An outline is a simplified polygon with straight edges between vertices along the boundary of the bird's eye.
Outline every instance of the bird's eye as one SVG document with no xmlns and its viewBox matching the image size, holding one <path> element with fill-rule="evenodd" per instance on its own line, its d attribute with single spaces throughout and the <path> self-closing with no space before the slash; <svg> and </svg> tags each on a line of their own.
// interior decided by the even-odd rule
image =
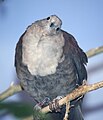
<svg viewBox="0 0 103 120">
<path fill-rule="evenodd" d="M 56 30 L 57 31 L 59 31 L 60 30 L 59 26 Z"/>
<path fill-rule="evenodd" d="M 49 18 L 51 17 L 47 17 L 47 20 L 51 19 Z"/>
</svg>

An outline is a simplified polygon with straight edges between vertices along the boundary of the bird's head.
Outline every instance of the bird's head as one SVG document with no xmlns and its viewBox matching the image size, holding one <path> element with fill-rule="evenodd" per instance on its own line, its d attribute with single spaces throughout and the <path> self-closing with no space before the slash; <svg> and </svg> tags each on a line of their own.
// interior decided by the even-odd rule
<svg viewBox="0 0 103 120">
<path fill-rule="evenodd" d="M 38 26 L 41 31 L 41 33 L 42 31 L 44 36 L 47 35 L 56 35 L 60 33 L 60 31 L 62 23 L 61 19 L 55 15 L 52 15 L 48 17 L 41 20 L 36 21 L 34 24 L 36 24 L 36 26 Z"/>
<path fill-rule="evenodd" d="M 62 23 L 63 22 L 59 19 L 61 18 L 59 18 L 55 15 L 51 15 L 51 16 L 46 18 L 46 20 L 48 24 L 48 29 L 52 31 L 53 29 L 56 33 L 57 32 L 60 30 Z"/>
</svg>

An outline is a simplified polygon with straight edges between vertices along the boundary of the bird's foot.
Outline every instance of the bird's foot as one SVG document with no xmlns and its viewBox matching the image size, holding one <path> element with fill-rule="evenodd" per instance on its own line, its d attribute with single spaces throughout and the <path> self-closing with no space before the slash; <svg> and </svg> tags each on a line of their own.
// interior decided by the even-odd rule
<svg viewBox="0 0 103 120">
<path fill-rule="evenodd" d="M 46 97 L 42 102 L 37 103 L 34 107 L 34 109 L 39 110 L 40 110 L 44 107 L 50 103 L 50 98 Z"/>
<path fill-rule="evenodd" d="M 53 113 L 53 111 L 56 112 L 60 112 L 61 111 L 60 108 L 59 104 L 59 100 L 63 98 L 63 96 L 58 96 L 54 99 L 53 100 L 53 101 L 49 103 L 49 108 Z"/>
</svg>

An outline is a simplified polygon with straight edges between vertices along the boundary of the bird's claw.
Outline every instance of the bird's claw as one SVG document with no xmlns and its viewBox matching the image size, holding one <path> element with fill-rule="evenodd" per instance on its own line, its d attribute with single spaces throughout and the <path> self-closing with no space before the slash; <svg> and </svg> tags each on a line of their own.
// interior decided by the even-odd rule
<svg viewBox="0 0 103 120">
<path fill-rule="evenodd" d="M 49 103 L 49 108 L 53 113 L 53 111 L 58 112 L 62 111 L 60 110 L 59 101 L 59 100 L 63 98 L 63 96 L 58 96 L 57 98 L 53 99 L 53 101 Z"/>
<path fill-rule="evenodd" d="M 46 97 L 42 102 L 37 103 L 34 107 L 34 109 L 39 110 L 40 110 L 44 107 L 50 103 L 50 98 Z"/>
<path fill-rule="evenodd" d="M 34 110 L 41 110 L 42 108 L 41 104 L 39 103 L 34 106 Z"/>
</svg>

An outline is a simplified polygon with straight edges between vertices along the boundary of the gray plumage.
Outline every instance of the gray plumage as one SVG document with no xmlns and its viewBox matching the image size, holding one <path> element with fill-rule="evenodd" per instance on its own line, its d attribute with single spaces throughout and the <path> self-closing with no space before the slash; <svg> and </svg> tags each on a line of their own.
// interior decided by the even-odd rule
<svg viewBox="0 0 103 120">
<path fill-rule="evenodd" d="M 33 97 L 35 101 L 40 102 L 47 97 L 48 97 L 52 100 L 58 96 L 65 95 L 66 95 L 77 87 L 77 85 L 81 85 L 83 80 L 88 78 L 87 77 L 87 73 L 85 67 L 86 62 L 87 64 L 87 57 L 85 53 L 83 51 L 78 45 L 74 37 L 70 34 L 60 29 L 62 24 L 62 21 L 55 15 L 53 15 L 49 17 L 35 22 L 27 28 L 27 29 L 24 33 L 20 38 L 17 44 L 16 48 L 15 61 L 15 65 L 18 78 L 20 79 L 21 85 L 26 92 L 31 96 Z M 70 116 L 70 120 L 83 120 L 81 109 L 81 103 L 79 100 L 78 104 L 76 103 L 75 107 L 71 109 Z M 75 104 L 75 100 L 70 104 Z"/>
</svg>

